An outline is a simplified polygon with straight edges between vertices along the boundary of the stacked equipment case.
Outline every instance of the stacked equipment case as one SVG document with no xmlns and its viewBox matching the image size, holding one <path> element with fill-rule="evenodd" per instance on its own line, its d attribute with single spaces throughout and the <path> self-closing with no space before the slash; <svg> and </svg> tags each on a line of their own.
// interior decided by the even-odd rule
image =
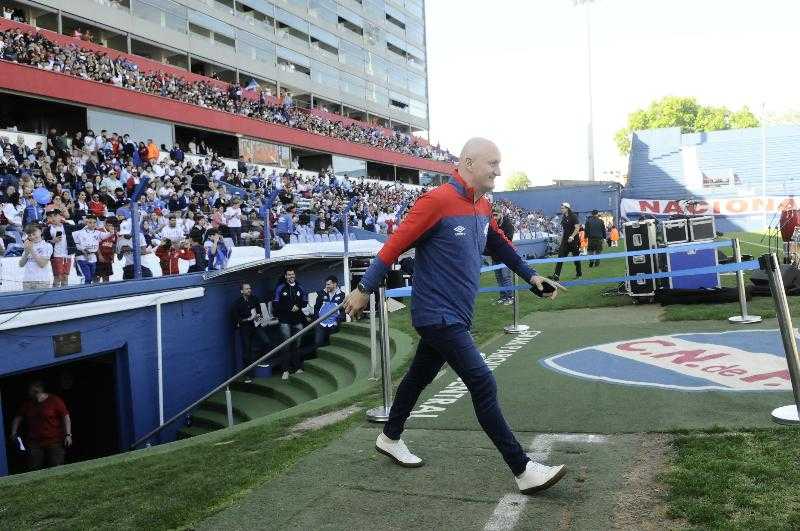
<svg viewBox="0 0 800 531">
<path fill-rule="evenodd" d="M 656 221 L 652 219 L 624 223 L 626 250 L 630 252 L 645 250 L 652 250 L 657 248 Z M 653 274 L 657 272 L 658 255 L 654 254 L 634 255 L 626 257 L 626 276 L 633 276 L 641 274 Z M 627 293 L 636 300 L 642 297 L 650 299 L 655 295 L 656 283 L 655 279 L 626 280 L 626 287 Z"/>
</svg>

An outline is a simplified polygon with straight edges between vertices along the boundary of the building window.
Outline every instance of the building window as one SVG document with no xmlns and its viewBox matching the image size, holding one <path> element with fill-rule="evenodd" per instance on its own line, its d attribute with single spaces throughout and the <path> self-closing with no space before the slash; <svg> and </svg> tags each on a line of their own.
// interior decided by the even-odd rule
<svg viewBox="0 0 800 531">
<path fill-rule="evenodd" d="M 315 26 L 311 24 L 310 29 L 311 47 L 334 57 L 338 59 L 339 49 L 339 38 L 329 32 Z"/>
<path fill-rule="evenodd" d="M 409 98 L 400 94 L 390 91 L 389 96 L 389 100 L 390 108 L 397 110 L 400 110 L 404 112 L 408 112 L 410 102 Z"/>
<path fill-rule="evenodd" d="M 278 46 L 277 49 L 277 64 L 280 69 L 288 72 L 292 72 L 304 75 L 310 77 L 311 73 L 311 62 L 310 58 L 286 48 Z"/>
<path fill-rule="evenodd" d="M 333 25 L 338 24 L 337 5 L 333 0 L 310 0 L 309 5 L 309 14 L 311 18 Z"/>
<path fill-rule="evenodd" d="M 365 57 L 365 50 L 362 48 L 343 39 L 340 39 L 339 44 L 339 61 L 344 64 L 348 65 L 361 71 L 364 71 Z"/>
<path fill-rule="evenodd" d="M 236 15 L 248 22 L 251 26 L 258 27 L 272 34 L 274 31 L 275 22 L 274 15 L 274 6 L 265 0 L 237 0 L 236 5 Z"/>
<path fill-rule="evenodd" d="M 339 72 L 334 68 L 317 61 L 312 61 L 311 66 L 311 79 L 316 83 L 335 90 L 339 90 Z"/>
<path fill-rule="evenodd" d="M 298 17 L 277 7 L 275 12 L 276 24 L 276 33 L 277 37 L 285 40 L 290 39 L 296 43 L 308 46 L 309 42 L 309 23 Z"/>
<path fill-rule="evenodd" d="M 338 5 L 337 11 L 339 27 L 346 29 L 360 37 L 364 35 L 364 23 L 361 17 L 348 9 Z"/>
<path fill-rule="evenodd" d="M 394 25 L 405 32 L 406 26 L 406 19 L 405 15 L 398 10 L 388 5 L 386 5 L 385 17 L 386 21 Z"/>
</svg>

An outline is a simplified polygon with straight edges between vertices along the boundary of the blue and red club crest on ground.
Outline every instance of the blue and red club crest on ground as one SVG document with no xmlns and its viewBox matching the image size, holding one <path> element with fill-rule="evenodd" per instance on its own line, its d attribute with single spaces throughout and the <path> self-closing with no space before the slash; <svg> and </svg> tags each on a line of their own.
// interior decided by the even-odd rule
<svg viewBox="0 0 800 531">
<path fill-rule="evenodd" d="M 781 391 L 792 390 L 780 333 L 776 330 L 748 330 L 711 333 L 685 333 L 617 341 L 567 352 L 548 357 L 541 361 L 545 366 L 556 371 L 578 377 L 613 383 L 681 390 L 768 391 Z"/>
</svg>

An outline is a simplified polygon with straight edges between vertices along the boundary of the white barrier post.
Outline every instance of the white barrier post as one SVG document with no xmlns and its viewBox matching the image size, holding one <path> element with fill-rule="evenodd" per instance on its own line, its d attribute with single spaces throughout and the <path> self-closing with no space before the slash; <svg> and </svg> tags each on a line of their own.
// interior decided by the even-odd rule
<svg viewBox="0 0 800 531">
<path fill-rule="evenodd" d="M 370 297 L 369 308 L 370 330 L 370 349 L 371 357 L 370 373 L 369 380 L 378 380 L 378 372 L 377 374 L 379 359 L 376 335 L 377 334 L 376 311 L 376 305 L 375 294 L 371 292 Z"/>
<path fill-rule="evenodd" d="M 795 403 L 791 405 L 780 407 L 772 411 L 772 418 L 776 423 L 794 425 L 800 425 L 800 417 L 798 413 L 800 409 L 800 361 L 794 329 L 782 278 L 780 264 L 776 253 L 761 256 L 759 260 L 760 268 L 766 271 L 772 296 L 775 303 L 777 316 L 787 360 Z"/>
<path fill-rule="evenodd" d="M 232 397 L 231 392 L 229 386 L 226 386 L 225 391 L 226 405 L 227 419 L 228 423 L 228 427 L 232 427 L 234 424 L 233 408 L 232 401 Z"/>
<path fill-rule="evenodd" d="M 367 419 L 373 422 L 388 422 L 392 401 L 392 389 L 388 318 L 388 310 L 386 304 L 385 287 L 381 286 L 378 291 L 377 301 L 377 307 L 381 333 L 380 340 L 383 398 L 383 405 L 371 409 L 366 412 Z"/>
<path fill-rule="evenodd" d="M 505 333 L 512 334 L 516 334 L 525 332 L 529 330 L 529 326 L 522 324 L 518 324 L 518 292 L 515 288 L 513 291 L 513 324 L 509 325 L 504 328 Z"/>
<path fill-rule="evenodd" d="M 743 269 L 736 272 L 737 279 L 737 283 L 741 315 L 729 317 L 728 322 L 740 324 L 748 324 L 762 322 L 762 317 L 755 315 L 749 315 L 747 309 L 746 292 Z M 737 264 L 742 262 L 740 244 L 738 237 L 731 240 L 734 253 L 734 257 Z"/>
</svg>

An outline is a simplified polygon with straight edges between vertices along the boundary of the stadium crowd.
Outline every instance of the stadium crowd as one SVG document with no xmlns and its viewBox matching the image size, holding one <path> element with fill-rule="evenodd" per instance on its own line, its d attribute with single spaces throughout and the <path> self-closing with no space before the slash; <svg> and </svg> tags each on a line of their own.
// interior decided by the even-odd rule
<svg viewBox="0 0 800 531">
<path fill-rule="evenodd" d="M 398 207 L 412 203 L 426 188 L 409 188 L 397 183 L 380 183 L 334 176 L 331 170 L 314 173 L 251 165 L 241 159 L 232 169 L 208 147 L 203 147 L 206 156 L 188 156 L 178 143 L 168 150 L 151 140 L 134 142 L 129 134 L 82 132 L 70 133 L 51 130 L 44 141 L 29 147 L 21 134 L 16 139 L 0 134 L 0 254 L 21 256 L 21 265 L 36 273 L 35 260 L 22 260 L 32 255 L 28 241 L 51 243 L 53 285 L 65 285 L 73 255 L 85 282 L 108 279 L 115 253 L 125 264 L 123 279 L 132 277 L 131 209 L 130 197 L 144 177 L 149 181 L 137 201 L 144 253 L 156 253 L 164 275 L 178 273 L 178 260 L 195 260 L 189 271 L 224 269 L 236 245 L 264 245 L 264 204 L 269 196 L 275 199 L 269 214 L 273 248 L 282 247 L 298 234 L 339 235 L 344 225 L 343 206 L 352 201 L 349 213 L 351 226 L 389 234 L 396 227 Z M 32 276 L 42 283 L 41 271 Z"/>
<path fill-rule="evenodd" d="M 48 39 L 42 33 L 29 33 L 17 29 L 0 32 L 0 59 L 113 85 L 119 87 L 169 98 L 208 108 L 242 115 L 348 141 L 429 159 L 451 162 L 458 160 L 446 150 L 424 143 L 410 135 L 400 133 L 388 134 L 386 130 L 355 122 L 347 124 L 308 112 L 295 106 L 291 94 L 287 94 L 280 100 L 276 100 L 263 90 L 250 90 L 242 85 L 229 84 L 226 89 L 221 82 L 192 81 L 161 71 L 142 72 L 138 64 L 122 56 L 113 58 L 107 54 L 81 47 L 78 43 L 62 46 Z"/>
<path fill-rule="evenodd" d="M 507 200 L 497 200 L 493 202 L 495 208 L 501 209 L 504 215 L 509 216 L 521 238 L 531 238 L 536 233 L 559 234 L 561 230 L 557 216 L 549 217 L 541 210 L 527 210 Z"/>
</svg>

